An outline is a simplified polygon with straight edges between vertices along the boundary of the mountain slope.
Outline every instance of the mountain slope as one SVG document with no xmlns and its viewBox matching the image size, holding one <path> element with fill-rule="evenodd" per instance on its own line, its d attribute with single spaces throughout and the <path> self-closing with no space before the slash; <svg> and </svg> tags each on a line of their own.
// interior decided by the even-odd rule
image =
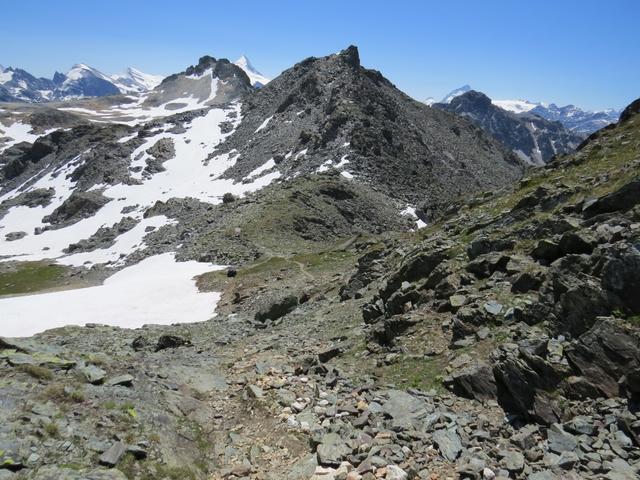
<svg viewBox="0 0 640 480">
<path fill-rule="evenodd" d="M 53 98 L 53 93 L 56 87 L 53 81 L 48 79 L 35 77 L 24 70 L 10 67 L 6 68 L 0 67 L 0 100 L 8 102 L 18 101 L 33 102 L 47 101 Z"/>
<path fill-rule="evenodd" d="M 446 203 L 450 199 L 481 188 L 498 188 L 521 175 L 520 163 L 469 123 L 445 112 L 431 109 L 402 93 L 378 72 L 360 67 L 357 48 L 351 47 L 338 54 L 326 57 L 306 59 L 283 73 L 264 87 L 248 96 L 242 110 L 243 121 L 238 128 L 220 148 L 221 152 L 237 151 L 240 159 L 227 174 L 239 180 L 253 170 L 270 162 L 286 178 L 304 173 L 334 169 L 381 189 L 391 197 L 400 198 L 410 203 L 426 200 L 432 204 Z"/>
<path fill-rule="evenodd" d="M 164 78 L 160 84 L 145 97 L 143 106 L 155 106 L 170 103 L 177 105 L 205 106 L 225 103 L 239 98 L 252 90 L 250 79 L 241 68 L 231 63 L 226 59 L 218 59 L 208 56 L 201 57 L 197 65 L 191 66 L 184 71 Z"/>
<path fill-rule="evenodd" d="M 541 165 L 547 162 L 554 156 L 571 152 L 582 142 L 583 137 L 564 128 L 560 122 L 551 122 L 534 114 L 526 113 L 515 114 L 498 107 L 492 103 L 491 99 L 482 93 L 471 90 L 454 98 L 448 103 L 433 104 L 434 108 L 442 109 L 468 118 L 488 133 L 513 151 L 530 164 Z"/>
<path fill-rule="evenodd" d="M 517 158 L 464 119 L 424 106 L 399 91 L 378 72 L 360 67 L 357 49 L 352 46 L 339 54 L 305 60 L 256 91 L 244 71 L 227 60 L 204 56 L 198 64 L 167 78 L 130 109 L 162 110 L 162 115 L 147 123 L 109 124 L 103 114 L 93 116 L 100 122 L 53 132 L 29 144 L 17 144 L 7 149 L 0 158 L 3 179 L 0 184 L 0 241 L 5 256 L 27 260 L 54 258 L 67 265 L 104 264 L 119 268 L 154 253 L 176 252 L 181 259 L 204 259 L 219 263 L 242 262 L 297 244 L 302 249 L 314 244 L 387 228 L 405 230 L 416 224 L 407 205 L 427 204 L 434 213 L 455 199 L 477 191 L 503 187 L 521 176 L 522 165 Z M 231 224 L 242 234 L 228 236 Z"/>
<path fill-rule="evenodd" d="M 52 98 L 58 100 L 63 99 L 89 97 L 96 97 L 119 94 L 120 90 L 113 84 L 110 78 L 98 70 L 83 64 L 76 64 L 64 75 L 56 73 L 53 80 L 56 87 Z"/>
<path fill-rule="evenodd" d="M 639 105 L 630 105 L 618 125 L 597 132 L 576 152 L 531 172 L 521 182 L 452 206 L 447 216 L 416 232 L 382 232 L 321 245 L 309 252 L 281 241 L 288 253 L 198 275 L 196 289 L 190 277 L 212 266 L 181 263 L 190 285 L 188 298 L 161 254 L 139 263 L 146 276 L 137 279 L 128 268 L 99 287 L 0 299 L 5 331 L 8 321 L 29 312 L 42 323 L 67 312 L 75 313 L 74 323 L 93 322 L 86 327 L 66 326 L 23 339 L 0 338 L 3 427 L 0 431 L 0 461 L 20 478 L 49 479 L 164 478 L 175 479 L 275 478 L 280 479 L 343 478 L 494 478 L 630 480 L 639 476 L 640 308 L 637 294 L 640 283 Z M 348 179 L 326 174 L 295 178 L 314 187 L 306 191 L 300 184 L 270 184 L 277 195 L 249 196 L 217 206 L 186 202 L 179 203 L 183 216 L 231 215 L 236 207 L 249 211 L 259 201 L 260 215 L 285 216 L 287 206 L 308 211 L 307 203 L 319 210 Z M 51 262 L 25 265 L 0 263 L 0 289 L 34 286 L 23 279 L 51 280 Z M 193 112 L 150 124 L 137 139 L 142 142 L 165 129 L 180 136 L 202 117 Z M 246 241 L 245 230 L 235 222 L 216 235 L 236 245 Z M 76 305 L 106 290 L 109 295 L 77 315 Z M 186 228 L 177 233 L 179 241 L 194 241 L 202 232 Z M 53 278 L 63 285 L 80 276 L 80 268 Z M 170 200 L 153 207 L 146 218 L 171 210 Z M 105 125 L 92 127 L 95 143 L 106 141 Z M 366 186 L 352 181 L 350 204 Z M 120 310 L 124 293 L 140 296 Z M 139 322 L 128 327 L 120 322 L 122 314 Z M 177 298 L 166 313 L 157 304 Z M 83 137 L 78 129 L 66 141 Z"/>
</svg>

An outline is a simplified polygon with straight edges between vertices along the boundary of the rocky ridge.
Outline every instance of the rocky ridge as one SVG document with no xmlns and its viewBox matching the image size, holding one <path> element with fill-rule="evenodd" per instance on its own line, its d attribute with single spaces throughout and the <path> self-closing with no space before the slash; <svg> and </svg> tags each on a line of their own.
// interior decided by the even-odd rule
<svg viewBox="0 0 640 480">
<path fill-rule="evenodd" d="M 242 179 L 253 170 L 264 165 L 277 169 L 286 177 L 304 173 L 336 169 L 349 175 L 355 171 L 359 181 L 368 183 L 393 198 L 400 198 L 413 204 L 426 199 L 430 204 L 443 203 L 464 193 L 489 187 L 496 188 L 504 185 L 521 175 L 521 163 L 478 129 L 453 115 L 431 109 L 405 95 L 378 72 L 361 67 L 357 48 L 352 46 L 337 54 L 319 58 L 307 58 L 244 99 L 242 113 L 242 122 L 225 143 L 218 148 L 219 153 L 236 152 L 240 155 L 238 163 L 226 173 L 231 178 Z"/>
</svg>

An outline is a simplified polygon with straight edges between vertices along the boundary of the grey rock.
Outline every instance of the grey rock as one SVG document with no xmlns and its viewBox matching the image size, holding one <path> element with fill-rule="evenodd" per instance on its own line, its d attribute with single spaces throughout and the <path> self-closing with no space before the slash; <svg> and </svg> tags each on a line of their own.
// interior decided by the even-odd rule
<svg viewBox="0 0 640 480">
<path fill-rule="evenodd" d="M 95 384 L 99 384 L 103 383 L 106 376 L 106 371 L 94 365 L 90 364 L 80 368 L 81 372 L 89 383 Z"/>
<path fill-rule="evenodd" d="M 317 455 L 310 454 L 300 459 L 294 464 L 289 472 L 286 477 L 287 480 L 307 480 L 312 477 L 315 471 L 318 464 L 317 459 Z"/>
<path fill-rule="evenodd" d="M 133 385 L 134 377 L 129 374 L 122 374 L 124 375 L 119 375 L 111 378 L 106 381 L 106 385 L 111 386 L 119 386 L 132 387 Z"/>
<path fill-rule="evenodd" d="M 264 393 L 262 389 L 256 385 L 250 384 L 245 389 L 245 391 L 247 398 L 254 399 L 261 399 L 264 397 Z"/>
<path fill-rule="evenodd" d="M 127 451 L 127 446 L 120 442 L 116 442 L 99 457 L 99 464 L 109 467 L 115 467 L 119 462 Z"/>
<path fill-rule="evenodd" d="M 317 457 L 319 465 L 330 466 L 338 466 L 352 451 L 338 434 L 330 433 L 323 436 L 320 444 L 317 448 Z"/>
<path fill-rule="evenodd" d="M 525 459 L 521 452 L 513 451 L 508 451 L 503 453 L 503 457 L 501 462 L 501 466 L 510 472 L 519 473 L 523 471 L 525 464 Z"/>
<path fill-rule="evenodd" d="M 552 424 L 547 431 L 549 450 L 559 454 L 566 451 L 573 451 L 577 448 L 578 444 L 576 437 L 563 430 L 562 426 L 558 424 Z"/>
<path fill-rule="evenodd" d="M 268 320 L 276 320 L 294 310 L 298 304 L 298 298 L 292 295 L 288 295 L 269 302 L 255 313 L 255 320 L 259 322 L 264 322 Z"/>
<path fill-rule="evenodd" d="M 463 449 L 460 437 L 454 430 L 447 429 L 436 430 L 432 435 L 433 440 L 437 446 L 444 458 L 452 462 L 457 459 Z"/>
<path fill-rule="evenodd" d="M 579 459 L 576 453 L 571 451 L 563 451 L 561 454 L 557 464 L 560 467 L 566 470 L 572 469 L 578 462 L 579 464 Z"/>
<path fill-rule="evenodd" d="M 526 478 L 529 480 L 558 480 L 559 477 L 555 475 L 552 471 L 548 470 L 543 470 L 545 471 L 536 472 L 531 474 Z"/>
<path fill-rule="evenodd" d="M 493 300 L 489 301 L 484 304 L 484 309 L 489 313 L 495 316 L 500 314 L 503 308 L 503 305 Z"/>
</svg>

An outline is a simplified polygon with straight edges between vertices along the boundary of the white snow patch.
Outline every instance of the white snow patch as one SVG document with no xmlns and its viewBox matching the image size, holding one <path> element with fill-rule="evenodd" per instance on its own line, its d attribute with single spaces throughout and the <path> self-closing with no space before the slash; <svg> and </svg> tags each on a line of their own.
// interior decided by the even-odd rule
<svg viewBox="0 0 640 480">
<path fill-rule="evenodd" d="M 516 113 L 522 113 L 527 112 L 539 105 L 525 100 L 492 100 L 493 104 L 505 110 L 510 111 Z"/>
<path fill-rule="evenodd" d="M 306 154 L 308 150 L 309 149 L 305 149 L 297 153 L 296 154 L 294 158 L 296 160 L 302 156 L 306 155 Z"/>
<path fill-rule="evenodd" d="M 335 168 L 340 168 L 351 162 L 350 161 L 346 159 L 348 155 L 344 155 L 340 160 L 335 166 Z"/>
<path fill-rule="evenodd" d="M 147 258 L 136 265 L 125 268 L 106 279 L 103 285 L 80 289 L 0 299 L 0 310 L 2 314 L 3 335 L 11 337 L 28 336 L 53 328 L 69 325 L 84 325 L 89 322 L 128 328 L 139 328 L 146 324 L 161 324 L 188 323 L 206 321 L 212 317 L 220 296 L 218 292 L 200 293 L 196 287 L 193 277 L 212 270 L 218 270 L 224 267 L 195 262 L 177 262 L 172 252 Z"/>
<path fill-rule="evenodd" d="M 348 179 L 353 179 L 354 177 L 354 175 L 347 171 L 342 171 L 341 174 L 344 177 Z"/>
<path fill-rule="evenodd" d="M 60 229 L 46 230 L 38 235 L 34 235 L 34 229 L 45 227 L 42 218 L 51 213 L 69 197 L 76 185 L 68 178 L 71 172 L 83 162 L 83 154 L 70 160 L 56 171 L 50 172 L 25 189 L 23 185 L 3 196 L 0 201 L 37 188 L 55 188 L 55 195 L 51 203 L 45 207 L 34 207 L 20 206 L 12 207 L 0 221 L 0 250 L 3 256 L 2 260 L 36 260 L 56 258 L 59 263 L 77 265 L 108 262 L 118 264 L 128 255 L 146 247 L 143 240 L 146 234 L 145 229 L 150 226 L 158 228 L 171 222 L 163 216 L 143 218 L 143 212 L 158 201 L 166 201 L 172 198 L 195 198 L 201 201 L 216 204 L 220 203 L 224 194 L 228 192 L 238 196 L 261 189 L 282 175 L 277 170 L 246 182 L 235 182 L 221 177 L 226 170 L 235 164 L 239 156 L 235 151 L 209 158 L 217 145 L 230 133 L 222 134 L 220 127 L 221 122 L 232 119 L 236 127 L 240 119 L 240 104 L 235 104 L 232 109 L 212 109 L 203 116 L 194 118 L 183 133 L 160 132 L 145 139 L 145 143 L 134 152 L 132 166 L 143 165 L 147 156 L 146 150 L 161 138 L 169 138 L 174 142 L 175 157 L 164 162 L 165 171 L 157 173 L 148 178 L 140 178 L 140 184 L 98 185 L 91 190 L 104 189 L 103 195 L 111 200 L 92 216 Z M 89 237 L 102 227 L 111 227 L 126 216 L 130 216 L 140 222 L 133 229 L 119 236 L 114 246 L 104 249 L 68 255 L 64 251 L 70 244 Z M 5 239 L 6 233 L 23 231 L 28 234 L 22 239 L 10 242 Z M 254 177 L 276 166 L 272 158 L 255 173 Z M 139 206 L 127 214 L 122 213 L 123 207 Z"/>
<path fill-rule="evenodd" d="M 427 225 L 425 222 L 420 219 L 419 218 L 416 213 L 416 208 L 410 205 L 408 205 L 405 209 L 401 211 L 401 215 L 408 216 L 413 218 L 416 219 L 416 229 L 420 229 L 426 227 Z"/>
<path fill-rule="evenodd" d="M 0 67 L 0 84 L 3 84 L 8 82 L 12 80 L 13 76 L 13 71 L 10 70 L 4 71 Z"/>
<path fill-rule="evenodd" d="M 327 160 L 319 167 L 316 170 L 317 173 L 321 173 L 329 170 L 332 166 L 332 160 Z"/>
<path fill-rule="evenodd" d="M 32 133 L 32 126 L 18 121 L 7 127 L 6 127 L 0 123 L 0 138 L 5 138 L 5 143 L 0 146 L 0 153 L 12 146 L 23 141 L 26 142 L 33 143 L 38 137 L 49 134 L 57 129 L 50 129 L 41 134 L 36 134 Z"/>
<path fill-rule="evenodd" d="M 267 126 L 269 122 L 273 117 L 274 116 L 269 116 L 264 120 L 260 126 L 256 129 L 254 133 L 256 133 L 262 130 Z"/>
<path fill-rule="evenodd" d="M 246 179 L 250 179 L 251 178 L 260 176 L 262 173 L 275 167 L 276 163 L 272 157 L 271 159 L 261 166 L 255 169 L 247 175 Z"/>
</svg>

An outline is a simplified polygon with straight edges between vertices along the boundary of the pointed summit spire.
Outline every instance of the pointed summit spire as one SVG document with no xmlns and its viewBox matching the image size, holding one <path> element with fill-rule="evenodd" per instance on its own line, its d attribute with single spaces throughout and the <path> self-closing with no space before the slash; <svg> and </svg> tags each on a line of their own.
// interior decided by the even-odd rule
<svg viewBox="0 0 640 480">
<path fill-rule="evenodd" d="M 261 74 L 251 63 L 247 56 L 243 54 L 233 63 L 245 71 L 251 82 L 252 86 L 259 88 L 267 84 L 270 80 L 270 79 Z"/>
</svg>

